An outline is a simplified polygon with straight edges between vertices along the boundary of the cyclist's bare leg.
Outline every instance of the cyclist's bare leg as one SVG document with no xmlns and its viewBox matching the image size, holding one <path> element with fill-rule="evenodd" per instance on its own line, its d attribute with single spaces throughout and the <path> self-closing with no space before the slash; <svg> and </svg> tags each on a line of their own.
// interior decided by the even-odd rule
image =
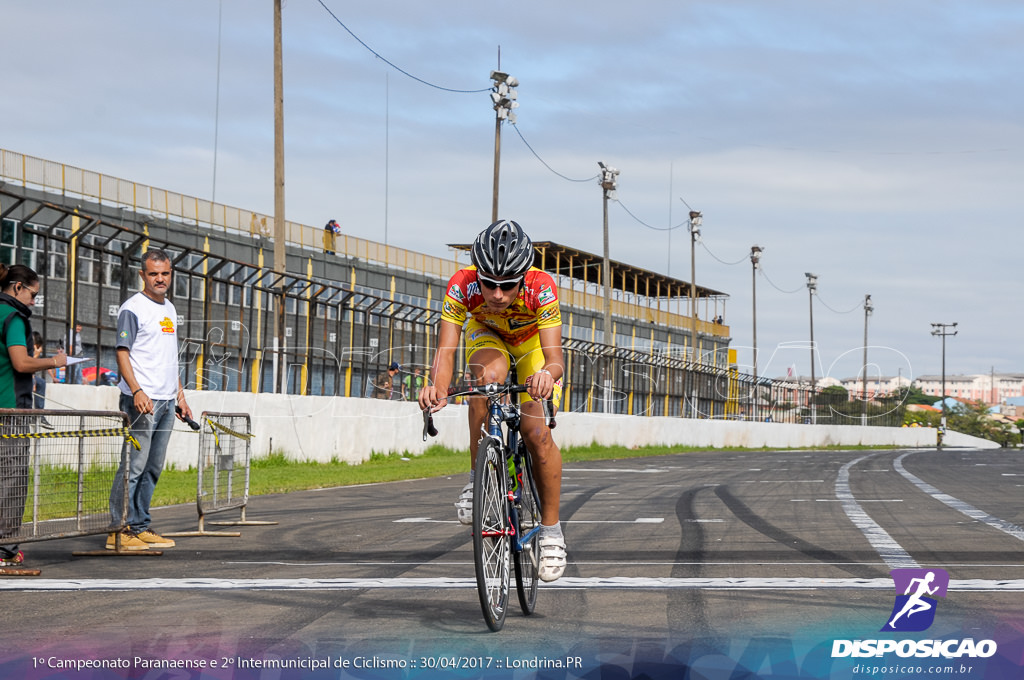
<svg viewBox="0 0 1024 680">
<path fill-rule="evenodd" d="M 553 440 L 539 403 L 531 400 L 521 404 L 522 421 L 521 426 L 521 433 L 528 450 L 532 453 L 532 459 L 534 463 L 534 477 L 537 484 L 542 510 L 542 524 L 551 526 L 559 523 L 559 510 L 562 467 L 562 460 L 560 450 Z"/>
<path fill-rule="evenodd" d="M 492 348 L 481 348 L 472 354 L 468 363 L 475 385 L 480 385 L 496 382 L 505 382 L 509 366 L 506 353 L 500 350 Z M 481 430 L 485 423 L 488 411 L 488 400 L 484 397 L 467 398 L 469 416 L 470 456 L 470 469 L 474 465 L 477 446 L 481 435 Z"/>
</svg>

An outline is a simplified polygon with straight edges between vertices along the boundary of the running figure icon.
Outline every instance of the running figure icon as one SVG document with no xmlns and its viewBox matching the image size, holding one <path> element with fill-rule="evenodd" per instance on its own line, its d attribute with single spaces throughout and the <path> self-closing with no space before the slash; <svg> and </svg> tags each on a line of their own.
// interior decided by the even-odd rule
<svg viewBox="0 0 1024 680">
<path fill-rule="evenodd" d="M 938 590 L 938 586 L 931 588 L 928 587 L 934 580 L 935 574 L 930 570 L 924 578 L 916 578 L 911 580 L 904 594 L 910 596 L 901 610 L 888 624 L 891 627 L 895 627 L 896 620 L 905 615 L 909 617 L 916 613 L 929 610 L 933 608 L 935 604 L 922 599 L 923 594 L 932 595 Z M 914 584 L 917 584 L 916 592 L 911 596 L 910 591 L 914 586 Z"/>
<path fill-rule="evenodd" d="M 941 569 L 896 569 L 891 572 L 898 594 L 902 591 L 902 595 L 897 595 L 891 616 L 883 631 L 924 631 L 933 623 L 938 601 L 934 597 L 945 597 L 949 581 L 949 574 Z M 912 620 L 914 614 L 923 614 Z"/>
</svg>

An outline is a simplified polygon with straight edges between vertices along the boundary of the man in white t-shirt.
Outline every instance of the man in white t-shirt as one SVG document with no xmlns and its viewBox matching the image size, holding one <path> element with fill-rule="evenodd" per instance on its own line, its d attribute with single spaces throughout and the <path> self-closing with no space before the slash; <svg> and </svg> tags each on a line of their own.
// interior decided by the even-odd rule
<svg viewBox="0 0 1024 680">
<path fill-rule="evenodd" d="M 122 466 L 116 473 L 110 497 L 110 509 L 113 526 L 120 526 L 124 514 L 123 501 L 124 475 L 128 474 L 128 492 L 127 525 L 118 539 L 117 533 L 109 534 L 105 548 L 127 550 L 173 547 L 175 542 L 151 530 L 150 503 L 165 460 L 167 444 L 172 430 L 177 407 L 181 412 L 178 417 L 183 420 L 193 418 L 178 377 L 177 315 L 174 306 L 166 297 L 172 278 L 172 264 L 166 252 L 152 248 L 143 255 L 140 273 L 144 288 L 123 303 L 118 312 L 116 352 L 120 383 L 120 409 L 129 415 L 131 433 L 141 446 L 141 451 L 129 446 L 128 471 Z"/>
</svg>

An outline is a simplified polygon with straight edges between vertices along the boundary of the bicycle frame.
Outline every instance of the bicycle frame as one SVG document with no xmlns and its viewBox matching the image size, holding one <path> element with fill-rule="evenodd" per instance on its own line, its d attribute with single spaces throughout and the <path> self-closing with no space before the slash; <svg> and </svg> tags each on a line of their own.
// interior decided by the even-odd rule
<svg viewBox="0 0 1024 680">
<path fill-rule="evenodd" d="M 514 537 L 513 549 L 518 554 L 540 529 L 539 524 L 523 535 L 519 530 L 520 524 L 516 504 L 522 484 L 531 482 L 520 477 L 528 464 L 523 461 L 525 446 L 521 446 L 520 428 L 522 416 L 518 400 L 511 398 L 527 391 L 529 387 L 511 383 L 511 373 L 504 383 L 493 383 L 469 388 L 449 394 L 448 398 L 464 396 L 478 396 L 488 398 L 488 414 L 483 435 L 492 438 L 504 455 L 507 479 L 509 516 L 511 520 L 508 535 Z M 545 419 L 552 430 L 555 426 L 554 409 L 551 400 L 543 400 L 541 404 Z M 424 442 L 428 436 L 437 436 L 429 408 L 424 413 Z M 513 464 L 513 475 L 507 472 L 510 460 Z M 498 532 L 486 532 L 485 536 L 497 536 Z M 504 436 L 502 430 L 502 424 L 506 425 Z"/>
<path fill-rule="evenodd" d="M 473 484 L 473 547 L 478 593 L 485 620 L 492 631 L 499 631 L 504 623 L 508 604 L 511 562 L 514 566 L 517 595 L 524 615 L 533 614 L 536 602 L 539 562 L 536 552 L 541 526 L 541 505 L 532 473 L 532 463 L 521 437 L 522 416 L 517 395 L 527 391 L 527 386 L 513 384 L 514 377 L 510 374 L 504 383 L 494 383 L 466 389 L 449 396 L 487 397 L 487 413 L 474 459 L 475 478 Z M 429 408 L 424 410 L 424 439 L 437 434 Z M 550 428 L 554 426 L 553 406 L 548 399 L 540 403 Z M 524 535 L 519 508 L 530 521 Z"/>
</svg>

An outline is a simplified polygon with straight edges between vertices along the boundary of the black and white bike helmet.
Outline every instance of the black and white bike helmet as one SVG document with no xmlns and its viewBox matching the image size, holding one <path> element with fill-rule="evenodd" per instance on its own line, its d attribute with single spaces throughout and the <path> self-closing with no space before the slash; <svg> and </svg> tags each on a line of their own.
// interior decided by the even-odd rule
<svg viewBox="0 0 1024 680">
<path fill-rule="evenodd" d="M 479 234 L 471 247 L 471 260 L 478 270 L 488 276 L 510 278 L 524 275 L 533 264 L 535 254 L 531 240 L 515 221 L 500 220 L 490 225 Z"/>
</svg>

